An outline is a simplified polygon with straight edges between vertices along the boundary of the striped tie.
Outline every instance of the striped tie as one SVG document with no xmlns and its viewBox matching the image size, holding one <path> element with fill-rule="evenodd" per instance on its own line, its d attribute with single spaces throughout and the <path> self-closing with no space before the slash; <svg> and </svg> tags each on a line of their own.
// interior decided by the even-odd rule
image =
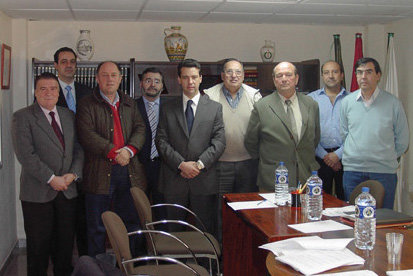
<svg viewBox="0 0 413 276">
<path fill-rule="evenodd" d="M 76 106 L 73 95 L 72 96 L 71 89 L 72 89 L 71 86 L 67 85 L 65 88 L 66 92 L 67 90 L 66 97 L 66 101 L 69 109 L 76 113 Z"/>
<path fill-rule="evenodd" d="M 158 153 L 155 144 L 155 139 L 157 127 L 157 118 L 156 113 L 154 107 L 155 103 L 153 102 L 148 102 L 148 118 L 151 130 L 152 136 L 151 147 L 151 151 L 150 158 L 153 159 L 158 156 Z"/>
</svg>

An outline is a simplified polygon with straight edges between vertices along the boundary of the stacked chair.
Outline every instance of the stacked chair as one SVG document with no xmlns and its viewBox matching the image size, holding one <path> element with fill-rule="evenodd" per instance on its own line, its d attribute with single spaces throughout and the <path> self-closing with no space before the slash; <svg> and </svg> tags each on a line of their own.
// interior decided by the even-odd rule
<svg viewBox="0 0 413 276">
<path fill-rule="evenodd" d="M 159 204 L 151 206 L 149 200 L 144 191 L 137 187 L 131 188 L 131 194 L 140 219 L 142 227 L 146 230 L 155 230 L 154 226 L 164 224 L 178 224 L 186 226 L 189 231 L 175 232 L 169 232 L 174 236 L 188 245 L 190 249 L 197 258 L 208 258 L 210 274 L 212 275 L 212 260 L 216 261 L 216 271 L 219 276 L 220 274 L 219 259 L 221 255 L 221 250 L 218 241 L 209 233 L 205 232 L 206 230 L 199 218 L 189 209 L 177 204 Z M 168 257 L 179 259 L 185 259 L 192 258 L 188 251 L 181 243 L 174 239 L 169 238 L 165 235 L 160 235 L 155 233 L 147 232 L 145 234 L 148 250 L 152 255 Z M 184 221 L 163 219 L 159 221 L 153 221 L 152 208 L 179 208 L 184 210 L 194 218 L 202 228 L 202 230 Z"/>
<path fill-rule="evenodd" d="M 188 249 L 188 246 L 179 239 L 167 233 L 161 231 L 143 230 L 128 233 L 124 224 L 120 217 L 112 211 L 107 211 L 102 214 L 102 219 L 106 229 L 110 242 L 115 253 L 117 262 L 123 273 L 127 275 L 143 275 L 166 276 L 171 276 L 175 275 L 184 276 L 191 276 L 195 275 L 200 276 L 204 276 L 209 275 L 206 269 L 196 264 L 197 262 L 192 251 Z M 132 258 L 129 243 L 129 236 L 137 234 L 146 234 L 148 233 L 160 235 L 164 234 L 169 238 L 173 240 L 189 251 L 186 253 L 194 259 L 195 264 L 188 265 L 170 257 L 162 256 L 148 256 Z M 135 266 L 135 263 L 143 262 L 143 265 Z M 162 260 L 162 264 L 158 263 Z"/>
</svg>

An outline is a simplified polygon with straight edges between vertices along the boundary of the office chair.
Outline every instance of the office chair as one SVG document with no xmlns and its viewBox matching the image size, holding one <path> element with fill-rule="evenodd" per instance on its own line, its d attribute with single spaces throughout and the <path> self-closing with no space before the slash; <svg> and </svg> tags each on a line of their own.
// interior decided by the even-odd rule
<svg viewBox="0 0 413 276">
<path fill-rule="evenodd" d="M 355 204 L 355 200 L 357 196 L 361 193 L 362 187 L 369 187 L 370 191 L 369 193 L 375 198 L 376 202 L 376 207 L 377 209 L 382 208 L 383 204 L 384 196 L 385 191 L 383 186 L 379 181 L 373 180 L 368 180 L 361 183 L 355 187 L 350 196 L 350 198 L 349 203 L 353 205 Z"/>
<path fill-rule="evenodd" d="M 144 191 L 137 187 L 133 187 L 131 190 L 132 197 L 139 216 L 142 227 L 144 227 L 148 230 L 153 230 L 155 225 L 166 224 L 178 224 L 183 225 L 190 229 L 190 231 L 176 232 L 170 232 L 175 236 L 187 244 L 194 253 L 197 258 L 209 258 L 210 273 L 212 274 L 212 259 L 216 261 L 217 273 L 220 274 L 219 259 L 221 252 L 220 246 L 217 240 L 210 234 L 205 232 L 205 228 L 200 220 L 195 213 L 183 206 L 175 204 L 159 204 L 151 206 L 149 200 Z M 191 257 L 185 249 L 180 244 L 173 240 L 160 235 L 154 235 L 149 232 L 146 236 L 148 250 L 151 254 L 166 256 L 174 258 L 189 258 Z M 169 220 L 165 219 L 158 221 L 152 221 L 152 208 L 162 208 L 160 207 L 179 208 L 191 214 L 196 219 L 203 229 L 201 230 L 194 226 L 184 221 L 178 220 Z"/>
<path fill-rule="evenodd" d="M 127 275 L 147 275 L 166 276 L 177 275 L 204 276 L 209 275 L 206 269 L 196 264 L 187 265 L 179 261 L 169 257 L 161 256 L 147 256 L 132 258 L 130 249 L 128 236 L 136 234 L 144 234 L 148 231 L 142 230 L 128 233 L 124 224 L 118 215 L 111 211 L 107 211 L 102 214 L 102 219 L 109 237 L 110 242 L 115 253 L 117 262 L 123 273 Z M 156 261 L 155 264 L 148 264 L 134 267 L 134 263 L 141 262 L 149 262 L 151 261 Z M 178 239 L 167 233 L 169 238 L 173 238 L 176 242 L 181 243 L 184 248 L 188 248 L 188 246 Z M 197 263 L 195 257 L 191 251 L 189 253 Z M 168 262 L 168 264 L 159 264 L 159 261 Z M 155 231 L 158 234 L 162 234 L 162 231 Z M 153 232 L 151 229 L 149 232 Z"/>
</svg>

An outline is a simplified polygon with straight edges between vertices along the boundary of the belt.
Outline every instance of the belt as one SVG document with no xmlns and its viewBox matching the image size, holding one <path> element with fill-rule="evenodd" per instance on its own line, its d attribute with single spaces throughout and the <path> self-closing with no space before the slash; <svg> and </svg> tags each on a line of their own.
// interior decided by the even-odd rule
<svg viewBox="0 0 413 276">
<path fill-rule="evenodd" d="M 334 147 L 336 148 L 324 148 L 328 153 L 336 151 L 336 150 L 340 148 L 338 147 Z"/>
</svg>

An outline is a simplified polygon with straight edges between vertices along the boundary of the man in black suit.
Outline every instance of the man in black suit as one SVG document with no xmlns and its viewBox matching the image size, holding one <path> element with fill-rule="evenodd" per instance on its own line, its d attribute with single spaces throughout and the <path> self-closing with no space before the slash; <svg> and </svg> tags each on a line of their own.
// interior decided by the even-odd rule
<svg viewBox="0 0 413 276">
<path fill-rule="evenodd" d="M 77 190 L 74 182 L 82 177 L 82 170 L 84 159 L 83 151 L 76 138 L 74 114 L 66 108 L 56 106 L 59 93 L 57 77 L 50 73 L 44 73 L 36 78 L 35 85 L 35 103 L 14 113 L 12 123 L 12 140 L 16 156 L 22 166 L 20 181 L 20 198 L 22 206 L 24 225 L 27 241 L 27 271 L 29 276 L 46 276 L 50 256 L 52 257 L 54 275 L 71 275 L 72 269 L 72 255 L 74 235 Z"/>
<path fill-rule="evenodd" d="M 81 98 L 92 93 L 91 88 L 74 81 L 74 76 L 76 72 L 77 60 L 76 62 L 77 54 L 70 48 L 66 47 L 62 47 L 55 52 L 54 57 L 54 66 L 58 73 L 59 91 L 59 96 L 57 104 L 59 106 L 66 107 L 76 113 L 77 104 Z M 85 207 L 85 197 L 82 191 L 80 181 L 77 185 L 78 192 L 76 216 L 76 239 L 78 252 L 79 256 L 86 255 L 88 254 L 87 245 L 87 239 Z"/>
<path fill-rule="evenodd" d="M 160 161 L 158 152 L 155 145 L 156 130 L 159 122 L 159 114 L 161 107 L 164 102 L 164 99 L 161 100 L 160 95 L 164 87 L 163 74 L 158 68 L 150 67 L 143 71 L 140 84 L 142 95 L 137 101 L 138 108 L 146 125 L 146 132 L 145 142 L 141 150 L 138 154 L 139 160 L 144 166 L 148 188 L 147 193 L 152 199 L 153 204 L 163 203 L 164 201 L 162 193 L 158 191 L 158 186 L 160 166 Z M 156 220 L 166 218 L 166 211 L 162 208 L 155 208 L 154 213 Z"/>
<path fill-rule="evenodd" d="M 178 81 L 182 88 L 183 95 L 164 104 L 161 113 L 156 138 L 156 145 L 161 158 L 161 167 L 159 189 L 163 194 L 166 202 L 179 204 L 190 207 L 199 217 L 206 227 L 208 232 L 213 233 L 216 213 L 218 184 L 217 185 L 216 163 L 225 148 L 225 134 L 221 104 L 211 100 L 207 95 L 200 95 L 199 86 L 202 81 L 202 77 L 200 73 L 201 66 L 196 60 L 187 59 L 178 64 Z M 186 213 L 169 208 L 167 212 L 171 219 L 183 219 Z"/>
</svg>

